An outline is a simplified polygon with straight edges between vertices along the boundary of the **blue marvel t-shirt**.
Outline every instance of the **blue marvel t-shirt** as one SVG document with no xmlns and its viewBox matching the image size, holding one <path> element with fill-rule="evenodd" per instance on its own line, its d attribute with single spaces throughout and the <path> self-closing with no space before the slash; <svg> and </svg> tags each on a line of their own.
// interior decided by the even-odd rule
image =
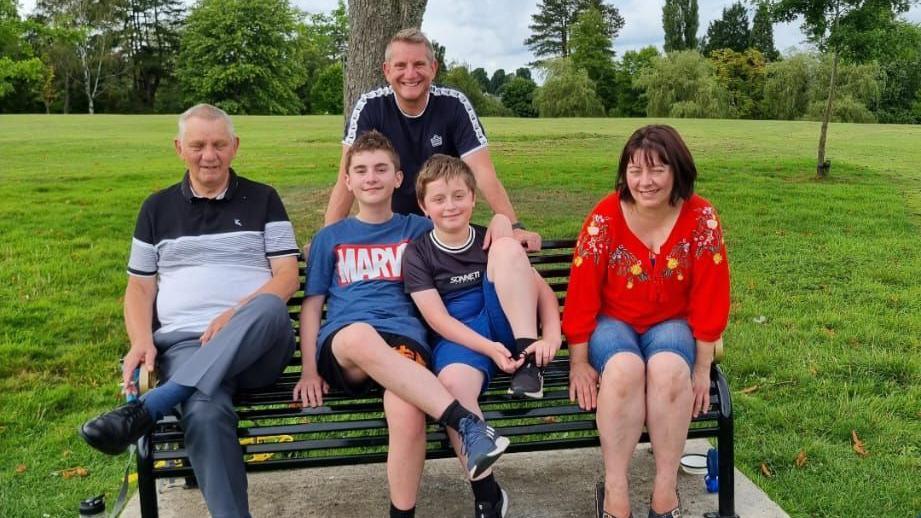
<svg viewBox="0 0 921 518">
<path fill-rule="evenodd" d="M 324 228 L 318 232 L 311 243 L 305 282 L 305 296 L 325 295 L 327 307 L 326 320 L 320 329 L 317 344 L 317 357 L 331 332 L 353 323 L 363 322 L 373 326 L 376 330 L 405 336 L 427 347 L 427 331 L 419 320 L 414 304 L 404 292 L 402 264 L 403 253 L 409 242 L 433 229 L 430 220 L 419 216 L 395 214 L 388 222 L 377 224 L 365 223 L 351 217 Z"/>
<path fill-rule="evenodd" d="M 487 146 L 486 135 L 471 103 L 464 94 L 457 90 L 431 85 L 426 109 L 419 116 L 408 116 L 398 107 L 392 87 L 384 87 L 363 94 L 356 103 L 345 129 L 343 144 L 350 146 L 359 135 L 373 129 L 379 131 L 389 139 L 398 152 L 404 177 L 402 184 L 394 193 L 392 204 L 393 211 L 402 214 L 422 214 L 415 195 L 415 183 L 417 174 L 424 162 L 434 154 L 444 154 L 461 158 Z"/>
</svg>

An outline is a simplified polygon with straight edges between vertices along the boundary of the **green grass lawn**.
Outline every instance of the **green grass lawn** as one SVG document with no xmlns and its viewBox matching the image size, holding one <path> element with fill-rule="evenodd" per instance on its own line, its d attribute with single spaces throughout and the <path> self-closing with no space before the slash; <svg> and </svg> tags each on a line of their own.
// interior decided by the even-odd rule
<svg viewBox="0 0 921 518">
<path fill-rule="evenodd" d="M 921 127 L 833 124 L 829 132 L 830 180 L 814 181 L 817 123 L 674 120 L 696 157 L 700 174 L 698 192 L 716 203 L 725 225 L 733 276 L 732 319 L 726 335 L 727 358 L 723 365 L 731 383 L 736 413 L 736 465 L 793 516 L 917 516 L 921 509 L 921 177 L 917 166 Z M 173 152 L 174 116 L 0 116 L 0 516 L 73 516 L 79 499 L 104 491 L 113 500 L 126 458 L 107 458 L 84 445 L 74 431 L 88 416 L 118 403 L 118 361 L 127 344 L 120 317 L 126 262 L 136 214 L 144 197 L 179 180 L 183 167 Z M 617 157 L 628 134 L 649 120 L 540 120 L 486 119 L 493 157 L 523 221 L 549 238 L 574 237 L 586 212 L 612 187 Z M 338 161 L 341 117 L 240 117 L 235 120 L 243 142 L 235 168 L 245 176 L 275 185 L 281 194 L 302 243 L 319 228 Z M 857 432 L 869 454 L 861 457 L 852 450 L 851 431 Z M 88 476 L 64 478 L 62 469 L 86 467 Z M 803 450 L 806 464 L 799 468 L 793 460 Z"/>
</svg>

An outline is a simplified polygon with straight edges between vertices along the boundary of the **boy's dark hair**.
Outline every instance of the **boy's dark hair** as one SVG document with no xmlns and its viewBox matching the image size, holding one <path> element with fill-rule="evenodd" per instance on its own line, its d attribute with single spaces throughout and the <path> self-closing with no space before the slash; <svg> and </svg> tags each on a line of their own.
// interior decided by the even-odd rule
<svg viewBox="0 0 921 518">
<path fill-rule="evenodd" d="M 382 150 L 387 152 L 390 156 L 394 166 L 395 171 L 401 171 L 399 156 L 389 139 L 377 130 L 370 130 L 357 137 L 353 143 L 346 152 L 345 159 L 345 172 L 348 173 L 351 163 L 352 157 L 358 153 Z"/>
<path fill-rule="evenodd" d="M 688 200 L 693 193 L 697 172 L 691 153 L 678 133 L 673 127 L 666 125 L 648 125 L 637 130 L 631 135 L 623 149 L 620 159 L 615 187 L 622 200 L 632 203 L 634 200 L 629 190 L 626 180 L 626 172 L 629 162 L 639 150 L 646 165 L 652 165 L 657 157 L 665 165 L 670 166 L 674 180 L 672 190 L 670 194 L 670 204 L 675 205 L 679 199 Z"/>
<path fill-rule="evenodd" d="M 450 181 L 457 178 L 462 179 L 471 192 L 476 193 L 476 179 L 471 169 L 462 159 L 442 154 L 434 154 L 424 163 L 417 176 L 415 188 L 418 203 L 422 206 L 428 184 L 438 180 Z"/>
</svg>

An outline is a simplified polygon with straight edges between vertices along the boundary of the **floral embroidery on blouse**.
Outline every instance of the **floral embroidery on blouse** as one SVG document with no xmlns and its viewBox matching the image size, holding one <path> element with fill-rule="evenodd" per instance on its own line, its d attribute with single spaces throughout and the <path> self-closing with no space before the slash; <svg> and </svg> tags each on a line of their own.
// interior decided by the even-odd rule
<svg viewBox="0 0 921 518">
<path fill-rule="evenodd" d="M 723 262 L 721 251 L 723 244 L 723 239 L 722 232 L 713 207 L 707 206 L 698 210 L 697 222 L 697 226 L 692 235 L 696 251 L 694 255 L 698 258 L 706 252 L 711 253 L 714 264 L 719 264 Z"/>
<path fill-rule="evenodd" d="M 681 239 L 671 250 L 666 257 L 666 267 L 663 272 L 663 278 L 669 278 L 674 277 L 679 281 L 684 280 L 685 274 L 688 270 L 690 266 L 689 254 L 690 248 L 690 243 L 685 239 Z"/>
<path fill-rule="evenodd" d="M 611 254 L 609 260 L 609 267 L 616 270 L 617 275 L 627 277 L 626 288 L 631 290 L 634 285 L 634 281 L 641 282 L 648 280 L 649 276 L 643 267 L 642 262 L 633 255 L 624 245 L 620 244 Z"/>
<path fill-rule="evenodd" d="M 576 255 L 573 262 L 576 267 L 580 267 L 585 259 L 592 259 L 596 266 L 600 261 L 608 242 L 608 230 L 610 217 L 599 214 L 594 214 L 585 230 L 580 237 L 576 249 Z"/>
</svg>

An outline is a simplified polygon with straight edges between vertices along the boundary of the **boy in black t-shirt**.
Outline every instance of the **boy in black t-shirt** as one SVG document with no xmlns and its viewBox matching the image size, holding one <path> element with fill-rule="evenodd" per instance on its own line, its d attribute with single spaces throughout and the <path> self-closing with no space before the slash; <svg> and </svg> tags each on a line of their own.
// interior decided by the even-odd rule
<svg viewBox="0 0 921 518">
<path fill-rule="evenodd" d="M 481 415 L 477 400 L 497 368 L 514 375 L 509 391 L 513 396 L 539 398 L 543 396 L 543 367 L 552 360 L 561 343 L 559 308 L 555 294 L 530 264 L 522 245 L 512 237 L 512 228 L 507 216 L 495 215 L 491 228 L 504 228 L 504 236 L 494 239 L 487 253 L 483 248 L 485 227 L 470 224 L 475 200 L 475 178 L 468 166 L 460 159 L 437 154 L 425 163 L 417 179 L 416 191 L 419 204 L 434 224 L 434 229 L 410 243 L 404 255 L 403 270 L 405 288 L 434 332 L 439 335 L 433 353 L 434 369 L 441 382 L 462 405 Z M 504 516 L 508 497 L 491 474 L 486 478 L 471 482 L 476 500 L 476 516 Z M 545 335 L 538 340 L 538 315 Z M 456 434 L 448 432 L 460 456 Z"/>
</svg>

